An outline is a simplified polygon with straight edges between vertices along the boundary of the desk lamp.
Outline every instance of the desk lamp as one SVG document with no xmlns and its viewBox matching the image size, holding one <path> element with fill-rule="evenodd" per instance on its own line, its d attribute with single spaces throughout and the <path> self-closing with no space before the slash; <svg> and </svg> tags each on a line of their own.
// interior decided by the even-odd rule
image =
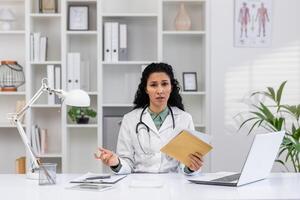
<svg viewBox="0 0 300 200">
<path fill-rule="evenodd" d="M 7 31 L 12 29 L 12 22 L 16 21 L 15 20 L 15 16 L 11 9 L 7 8 L 2 8 L 4 9 L 0 9 L 0 23 L 1 27 L 0 25 L 1 30 Z"/>
<path fill-rule="evenodd" d="M 90 104 L 90 99 L 88 95 L 85 91 L 78 89 L 67 92 L 64 91 L 60 89 L 54 89 L 49 87 L 48 84 L 46 77 L 42 81 L 42 86 L 29 101 L 19 112 L 10 114 L 12 116 L 8 118 L 11 119 L 16 126 L 24 144 L 27 149 L 29 153 L 29 155 L 33 162 L 32 170 L 31 171 L 33 172 L 38 169 L 39 170 L 43 170 L 46 176 L 49 183 L 55 183 L 55 181 L 48 172 L 46 168 L 41 165 L 42 163 L 37 157 L 32 149 L 32 148 L 20 121 L 22 117 L 33 103 L 40 97 L 42 93 L 46 92 L 50 94 L 50 95 L 54 94 L 58 96 L 66 105 L 80 107 L 88 107 Z"/>
</svg>

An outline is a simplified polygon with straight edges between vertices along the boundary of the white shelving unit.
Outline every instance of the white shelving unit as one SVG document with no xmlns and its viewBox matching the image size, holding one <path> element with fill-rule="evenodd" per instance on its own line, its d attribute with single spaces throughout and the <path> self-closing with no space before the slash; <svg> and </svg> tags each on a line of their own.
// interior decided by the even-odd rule
<svg viewBox="0 0 300 200">
<path fill-rule="evenodd" d="M 21 100 L 25 100 L 27 91 L 26 89 L 27 83 L 19 88 L 17 92 L 0 92 L 0 112 L 0 157 L 2 161 L 0 167 L 0 173 L 14 173 L 15 169 L 15 159 L 23 155 L 26 153 L 20 137 L 17 130 L 16 126 L 12 125 L 8 118 L 8 113 L 14 113 L 16 110 L 16 102 Z M 12 10 L 15 14 L 16 20 L 12 27 L 12 30 L 6 31 L 0 30 L 0 61 L 5 60 L 16 60 L 23 68 L 25 70 L 27 69 L 26 62 L 26 53 L 27 55 L 26 40 L 27 26 L 25 18 L 26 7 L 26 3 L 20 0 L 16 1 L 0 1 L 0 10 L 4 8 L 8 8 Z M 25 126 L 26 118 L 23 126 L 26 130 L 26 124 Z"/>
<path fill-rule="evenodd" d="M 80 125 L 72 123 L 67 115 L 69 108 L 63 105 L 48 105 L 47 95 L 42 96 L 30 109 L 26 116 L 24 126 L 29 136 L 31 127 L 36 124 L 43 128 L 47 128 L 49 136 L 49 151 L 45 154 L 40 156 L 44 162 L 58 162 L 58 171 L 66 173 L 83 173 L 88 171 L 101 172 L 106 169 L 92 157 L 98 146 L 113 147 L 116 141 L 119 124 L 122 116 L 133 108 L 133 99 L 141 76 L 142 66 L 154 62 L 167 62 L 174 67 L 176 77 L 182 86 L 182 72 L 197 72 L 197 85 L 198 91 L 192 92 L 181 91 L 186 110 L 192 114 L 196 129 L 209 132 L 208 116 L 209 90 L 209 73 L 208 52 L 209 28 L 207 19 L 208 1 L 204 0 L 188 0 L 184 1 L 174 0 L 58 0 L 58 13 L 48 14 L 38 12 L 38 0 L 17 0 L 13 1 L 0 1 L 0 7 L 7 6 L 18 10 L 17 22 L 13 31 L 0 31 L 0 60 L 9 59 L 17 60 L 25 68 L 26 76 L 26 84 L 20 88 L 18 92 L 0 93 L 1 110 L 0 125 L 0 159 L 9 157 L 10 165 L 0 166 L 0 173 L 14 173 L 14 161 L 17 157 L 25 154 L 25 150 L 17 131 L 5 118 L 6 113 L 14 112 L 16 100 L 23 99 L 29 100 L 40 87 L 41 79 L 47 75 L 47 65 L 61 65 L 62 79 L 62 89 L 67 91 L 67 55 L 71 52 L 80 52 L 81 62 L 89 63 L 89 87 L 87 91 L 91 98 L 91 107 L 97 111 L 97 117 L 90 120 L 89 124 Z M 128 30 L 128 59 L 124 61 L 112 62 L 104 61 L 103 52 L 104 23 L 113 21 L 127 24 Z M 68 10 L 70 5 L 87 5 L 89 9 L 89 31 L 73 31 L 68 29 Z M 30 61 L 30 36 L 31 32 L 39 32 L 48 38 L 47 61 L 37 62 Z M 179 6 L 183 1 L 187 11 L 191 18 L 192 28 L 188 31 L 176 31 L 174 27 L 174 20 Z M 2 154 L 2 148 L 7 149 L 14 147 L 11 155 Z M 5 134 L 7 132 L 12 135 Z"/>
</svg>

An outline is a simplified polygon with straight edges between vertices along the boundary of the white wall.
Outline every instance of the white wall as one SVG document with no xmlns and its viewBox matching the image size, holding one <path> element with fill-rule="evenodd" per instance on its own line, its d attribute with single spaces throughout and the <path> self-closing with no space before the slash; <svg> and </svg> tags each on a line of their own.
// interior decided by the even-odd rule
<svg viewBox="0 0 300 200">
<path fill-rule="evenodd" d="M 211 133 L 213 136 L 213 141 L 214 149 L 212 153 L 211 167 L 212 171 L 225 170 L 240 170 L 244 161 L 253 137 L 241 132 L 237 132 L 238 123 L 232 118 L 239 112 L 248 108 L 240 101 L 244 98 L 251 92 L 263 89 L 267 86 L 278 87 L 282 81 L 288 80 L 283 99 L 286 103 L 291 103 L 295 104 L 300 102 L 300 24 L 297 22 L 300 17 L 300 0 L 273 0 L 273 10 L 272 45 L 268 48 L 236 48 L 233 46 L 234 28 L 233 24 L 234 16 L 234 0 L 211 0 L 211 31 L 211 114 Z"/>
</svg>

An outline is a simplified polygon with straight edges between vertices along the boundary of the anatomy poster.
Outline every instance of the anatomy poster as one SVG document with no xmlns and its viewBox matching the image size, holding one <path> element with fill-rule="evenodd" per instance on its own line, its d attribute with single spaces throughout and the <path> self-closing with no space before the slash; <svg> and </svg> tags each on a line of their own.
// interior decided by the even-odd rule
<svg viewBox="0 0 300 200">
<path fill-rule="evenodd" d="M 234 19 L 235 29 L 235 46 L 240 47 L 267 47 L 271 45 L 271 36 L 272 14 L 271 10 L 272 6 L 272 0 L 235 0 L 235 15 Z"/>
</svg>

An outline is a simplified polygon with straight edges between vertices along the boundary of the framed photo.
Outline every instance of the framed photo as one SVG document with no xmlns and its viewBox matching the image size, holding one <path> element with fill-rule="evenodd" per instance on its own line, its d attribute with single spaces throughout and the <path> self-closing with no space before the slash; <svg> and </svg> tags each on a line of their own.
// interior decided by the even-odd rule
<svg viewBox="0 0 300 200">
<path fill-rule="evenodd" d="M 197 91 L 197 73 L 195 72 L 183 72 L 183 91 Z"/>
<path fill-rule="evenodd" d="M 58 11 L 58 0 L 39 0 L 39 12 L 42 13 L 57 13 Z"/>
<path fill-rule="evenodd" d="M 88 30 L 89 24 L 89 17 L 88 19 L 89 14 L 89 10 L 88 6 L 71 5 L 70 7 L 69 5 L 68 24 L 68 30 Z"/>
</svg>

